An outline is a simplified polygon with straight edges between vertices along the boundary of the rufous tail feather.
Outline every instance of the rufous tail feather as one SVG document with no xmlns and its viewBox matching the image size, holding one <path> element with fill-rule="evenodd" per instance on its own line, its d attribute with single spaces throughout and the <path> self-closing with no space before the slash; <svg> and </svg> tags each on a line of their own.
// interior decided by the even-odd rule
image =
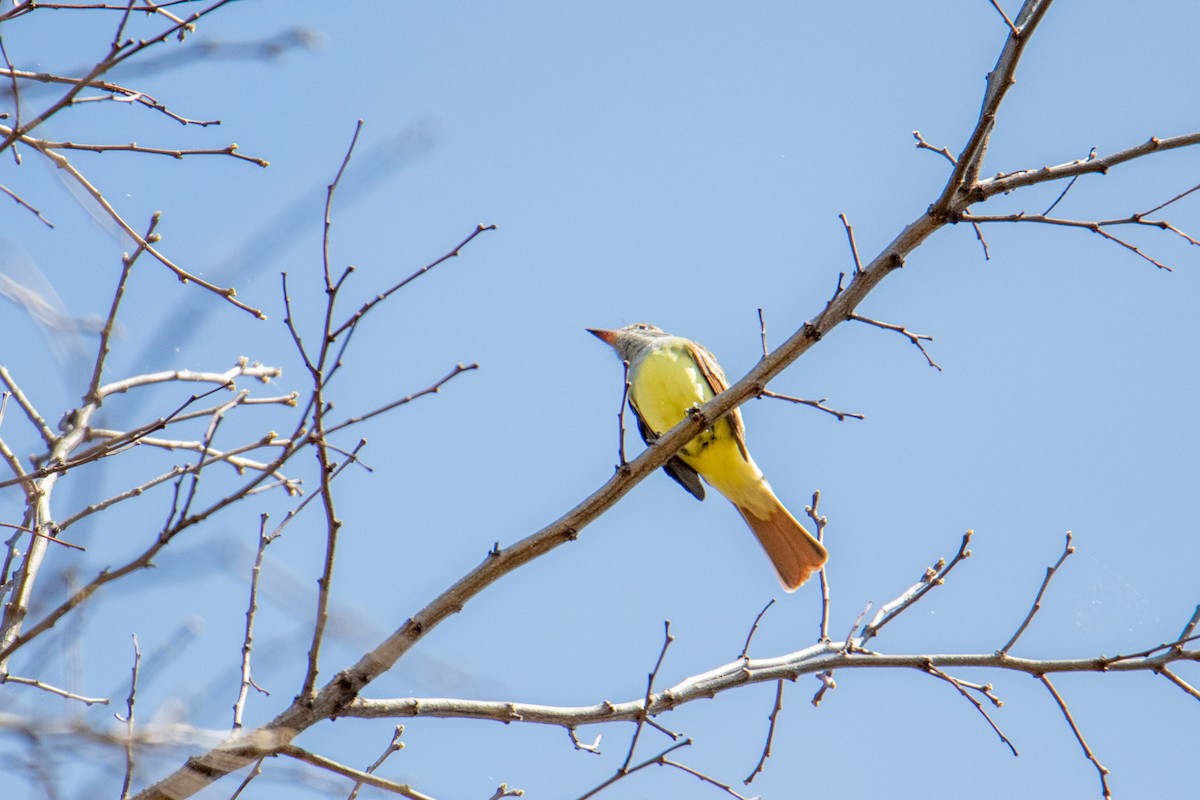
<svg viewBox="0 0 1200 800">
<path fill-rule="evenodd" d="M 785 590 L 791 593 L 805 583 L 814 572 L 818 571 L 827 560 L 828 554 L 823 545 L 797 521 L 782 504 L 778 504 L 771 511 L 768 519 L 761 519 L 749 510 L 738 506 L 738 510 L 756 537 L 770 559 Z"/>
</svg>

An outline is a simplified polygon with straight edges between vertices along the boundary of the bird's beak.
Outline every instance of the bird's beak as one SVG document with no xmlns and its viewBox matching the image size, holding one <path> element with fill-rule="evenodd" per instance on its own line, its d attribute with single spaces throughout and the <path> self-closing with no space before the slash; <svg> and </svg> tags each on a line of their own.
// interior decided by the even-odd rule
<svg viewBox="0 0 1200 800">
<path fill-rule="evenodd" d="M 601 329 L 585 329 L 589 332 L 607 344 L 615 347 L 615 343 L 618 337 L 618 332 L 613 330 Z"/>
</svg>

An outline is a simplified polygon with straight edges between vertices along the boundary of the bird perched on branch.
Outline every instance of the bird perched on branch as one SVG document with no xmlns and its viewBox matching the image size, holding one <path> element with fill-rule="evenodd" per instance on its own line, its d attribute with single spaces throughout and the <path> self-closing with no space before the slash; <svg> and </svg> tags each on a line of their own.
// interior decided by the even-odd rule
<svg viewBox="0 0 1200 800">
<path fill-rule="evenodd" d="M 691 440 L 664 465 L 664 471 L 696 498 L 703 501 L 706 493 L 701 478 L 732 502 L 766 551 L 785 590 L 794 591 L 827 561 L 827 551 L 781 503 L 746 448 L 744 424 L 739 410 L 735 408 Z M 685 338 L 671 335 L 652 325 L 640 322 L 616 330 L 588 329 L 592 334 L 611 346 L 628 365 L 629 401 L 643 439 L 650 444 L 681 421 L 692 408 L 700 406 L 729 387 L 728 380 L 713 355 L 704 346 Z"/>
</svg>

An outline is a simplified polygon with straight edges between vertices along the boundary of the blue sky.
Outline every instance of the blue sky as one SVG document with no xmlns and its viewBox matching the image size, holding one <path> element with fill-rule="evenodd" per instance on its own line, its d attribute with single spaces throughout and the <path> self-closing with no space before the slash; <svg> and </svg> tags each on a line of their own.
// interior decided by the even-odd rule
<svg viewBox="0 0 1200 800">
<path fill-rule="evenodd" d="M 278 273 L 288 271 L 296 312 L 311 342 L 319 325 L 321 201 L 360 117 L 366 124 L 334 211 L 333 262 L 356 265 L 344 311 L 449 250 L 479 222 L 500 226 L 378 308 L 358 332 L 333 397 L 338 410 L 356 414 L 428 385 L 460 361 L 482 365 L 428 398 L 364 427 L 366 471 L 340 478 L 339 509 L 346 525 L 334 580 L 338 619 L 322 673 L 331 676 L 481 559 L 493 542 L 510 543 L 554 519 L 609 478 L 614 463 L 620 363 L 583 329 L 647 321 L 706 343 L 734 378 L 759 357 L 758 307 L 774 345 L 818 312 L 851 262 L 839 213 L 851 220 L 864 258 L 874 254 L 937 197 L 950 165 L 939 155 L 914 149 L 913 130 L 957 152 L 976 119 L 983 87 L 1007 29 L 987 1 L 922 4 L 357 4 L 243 2 L 211 16 L 188 45 L 163 45 L 149 55 L 170 58 L 206 42 L 255 42 L 301 27 L 320 41 L 269 60 L 198 60 L 172 69 L 114 74 L 191 118 L 221 118 L 221 126 L 185 128 L 143 108 L 91 103 L 59 114 L 41 132 L 49 138 L 197 148 L 229 145 L 272 162 L 267 170 L 226 159 L 77 154 L 74 160 L 136 227 L 162 209 L 163 252 L 218 283 L 232 273 L 240 296 L 270 316 L 258 323 L 143 259 L 134 276 L 108 376 L 172 368 L 223 369 L 241 354 L 285 369 L 270 391 L 306 387 L 284 326 Z M 816 488 L 827 516 L 834 631 L 844 635 L 866 604 L 890 601 L 973 528 L 973 557 L 875 642 L 885 652 L 992 652 L 1017 627 L 1069 529 L 1076 547 L 1015 653 L 1046 658 L 1114 654 L 1173 640 L 1197 603 L 1197 268 L 1200 251 L 1156 230 L 1128 233 L 1171 274 L 1087 232 L 1018 224 L 986 228 L 989 261 L 967 225 L 941 230 L 868 297 L 859 312 L 930 335 L 939 373 L 900 335 L 846 322 L 771 385 L 867 416 L 860 423 L 765 399 L 744 406 L 750 450 L 797 516 Z M 734 510 L 716 496 L 699 504 L 660 473 L 646 480 L 579 538 L 486 591 L 366 692 L 370 696 L 452 696 L 575 705 L 640 696 L 669 617 L 675 637 L 659 677 L 663 686 L 734 659 L 760 608 L 774 596 L 751 653 L 774 656 L 812 643 L 821 605 L 815 583 L 785 597 Z M 1006 705 L 993 716 L 1022 753 L 1016 760 L 953 689 L 918 673 L 846 671 L 816 710 L 812 677 L 787 688 L 772 760 L 746 794 L 862 796 L 1099 796 L 1097 778 L 1044 690 L 1025 674 L 961 674 L 993 683 Z M 1195 8 L 1166 2 L 1055 4 L 1030 46 L 996 128 L 984 174 L 1053 164 L 1194 130 Z M 163 557 L 158 569 L 96 599 L 79 634 L 85 693 L 123 697 L 132 632 L 146 653 L 174 641 L 139 700 L 139 716 L 227 727 L 259 512 L 281 518 L 290 502 L 267 496 L 221 516 Z M 468 721 L 405 720 L 407 747 L 381 773 L 439 797 L 487 797 L 501 780 L 539 797 L 574 797 L 609 776 L 625 755 L 628 726 L 582 729 L 582 739 L 604 734 L 602 757 L 573 751 L 563 731 Z M 1055 680 L 1122 797 L 1186 792 L 1195 725 L 1194 702 L 1160 676 L 1078 675 Z M 53 232 L 11 205 L 0 238 L 7 274 L 42 275 L 72 314 L 105 314 L 125 248 L 32 154 L 19 170 L 6 158 L 0 176 L 57 224 Z M 268 552 L 255 675 L 273 694 L 250 699 L 250 722 L 272 718 L 299 688 L 323 537 L 315 504 Z M 661 721 L 695 739 L 680 760 L 738 786 L 759 756 L 775 689 L 760 685 L 678 710 Z M 1081 179 L 1055 212 L 1078 219 L 1119 217 L 1151 208 L 1198 183 L 1200 155 L 1183 149 Z M 8 55 L 19 68 L 71 72 L 104 54 L 115 16 L 37 12 L 3 27 Z M 53 421 L 80 396 L 85 381 L 28 319 L 10 309 L 3 362 Z M 150 496 L 143 507 L 81 531 L 87 554 L 58 554 L 57 568 L 89 576 L 151 538 L 169 500 Z M 388 744 L 392 723 L 343 720 L 306 733 L 300 744 L 361 768 Z M 613 798 L 721 796 L 683 773 L 657 769 L 631 777 L 606 793 Z M 110 469 L 59 487 L 58 514 L 120 489 L 125 473 Z M 61 764 L 66 797 L 99 780 L 116 793 L 121 760 L 111 753 L 89 765 Z M 1062 189 L 1052 184 L 989 200 L 982 212 L 1044 211 Z M 113 402 L 112 423 L 133 425 L 180 402 L 173 393 Z M 250 436 L 291 424 L 265 412 L 229 426 Z M 1200 232 L 1196 198 L 1171 205 L 1168 219 Z M 24 453 L 34 442 L 11 411 L 2 433 Z M 175 461 L 141 454 L 129 461 L 132 475 Z M 264 779 L 251 797 L 296 796 Z M 68 670 L 47 643 L 48 681 Z M 86 711 L 100 725 L 113 709 Z M 203 796 L 228 797 L 229 781 Z"/>
</svg>

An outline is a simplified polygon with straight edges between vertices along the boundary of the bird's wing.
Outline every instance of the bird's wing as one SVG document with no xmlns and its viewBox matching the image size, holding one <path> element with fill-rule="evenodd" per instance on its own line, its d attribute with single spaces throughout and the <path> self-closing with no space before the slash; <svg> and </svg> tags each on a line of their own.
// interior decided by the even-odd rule
<svg viewBox="0 0 1200 800">
<path fill-rule="evenodd" d="M 681 460 L 678 456 L 674 456 L 664 464 L 663 469 L 667 474 L 698 500 L 704 501 L 705 497 L 705 490 L 697 472 Z M 648 446 L 658 439 L 658 434 L 650 429 L 643 420 L 631 397 L 629 404 L 637 423 L 639 432 L 644 441 Z"/>
<path fill-rule="evenodd" d="M 729 385 L 728 379 L 716 359 L 707 349 L 695 342 L 689 341 L 687 346 L 690 354 L 705 379 L 715 395 L 719 394 L 727 389 Z M 730 422 L 735 440 L 741 454 L 747 461 L 751 461 L 745 442 L 745 432 L 744 423 L 739 409 L 735 408 L 726 416 Z"/>
</svg>

